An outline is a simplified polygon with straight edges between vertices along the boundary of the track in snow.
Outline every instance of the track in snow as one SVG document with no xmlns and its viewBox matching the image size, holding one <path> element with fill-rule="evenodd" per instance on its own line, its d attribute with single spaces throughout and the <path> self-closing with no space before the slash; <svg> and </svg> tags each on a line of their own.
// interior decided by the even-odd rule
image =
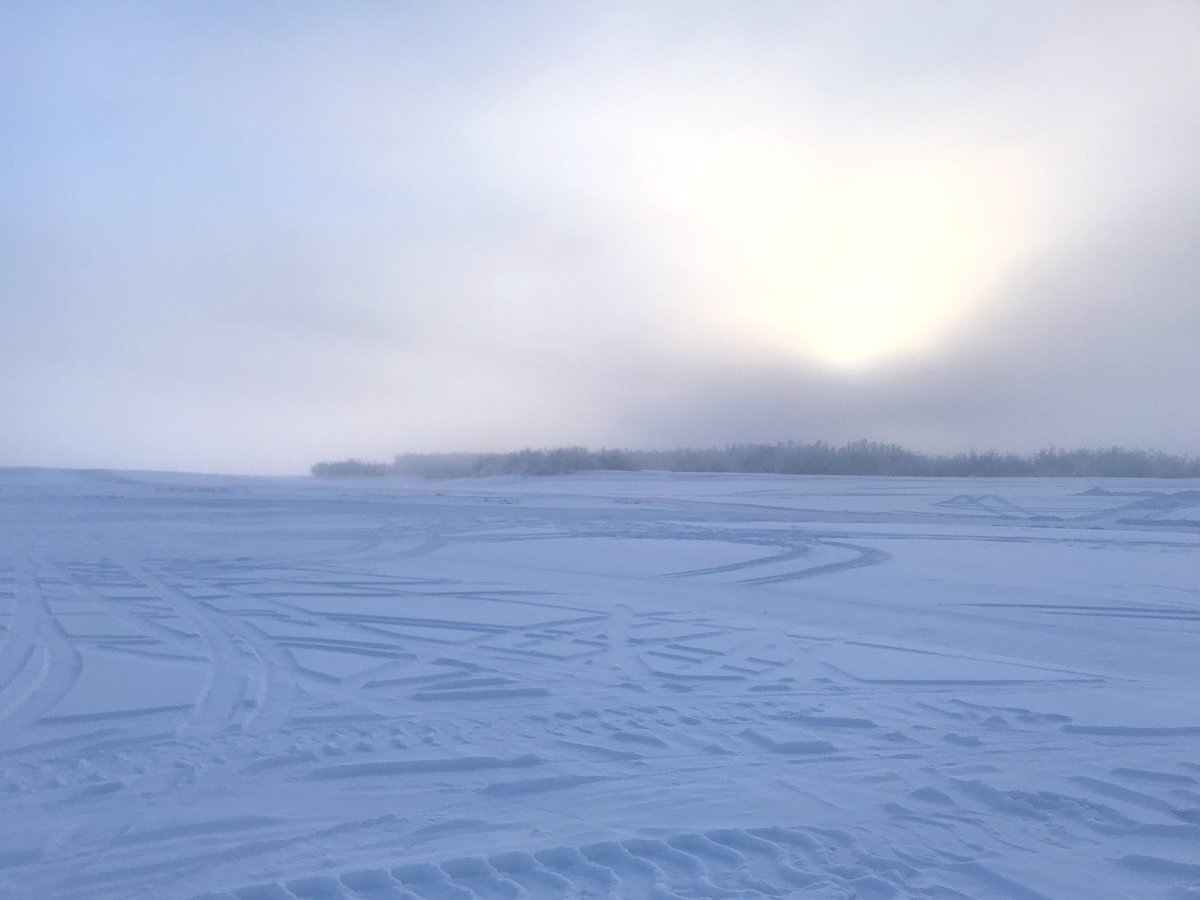
<svg viewBox="0 0 1200 900">
<path fill-rule="evenodd" d="M 0 470 L 0 790 L 0 896 L 15 897 L 837 897 L 1185 896 L 1200 883 L 1200 710 L 1195 645 L 1200 622 L 1200 493 L 1127 482 L 1096 491 L 1076 482 L 604 475 L 535 480 L 354 483 Z"/>
</svg>

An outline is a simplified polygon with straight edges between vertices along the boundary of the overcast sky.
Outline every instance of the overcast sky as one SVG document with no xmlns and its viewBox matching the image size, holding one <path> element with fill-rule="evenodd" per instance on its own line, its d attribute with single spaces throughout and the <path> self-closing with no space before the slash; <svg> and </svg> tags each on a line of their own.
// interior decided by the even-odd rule
<svg viewBox="0 0 1200 900">
<path fill-rule="evenodd" d="M 925 451 L 1120 444 L 1200 453 L 1200 5 L 1192 0 L 1053 2 L 598 2 L 590 3 L 4 3 L 0 19 L 0 464 L 291 473 L 323 458 L 563 444 L 651 447 L 775 440 L 891 439 Z"/>
</svg>

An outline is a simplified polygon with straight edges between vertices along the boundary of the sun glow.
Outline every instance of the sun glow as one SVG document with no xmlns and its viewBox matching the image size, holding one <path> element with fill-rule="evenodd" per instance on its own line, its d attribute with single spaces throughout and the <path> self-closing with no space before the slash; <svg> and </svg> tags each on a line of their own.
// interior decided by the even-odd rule
<svg viewBox="0 0 1200 900">
<path fill-rule="evenodd" d="M 825 198 L 808 229 L 796 236 L 797 251 L 764 262 L 763 268 L 751 276 L 761 297 L 771 298 L 760 314 L 763 326 L 779 325 L 808 353 L 832 363 L 858 365 L 921 352 L 937 343 L 959 320 L 977 307 L 1012 261 L 1018 235 L 1027 236 L 1030 230 L 1019 228 L 1019 210 L 981 186 L 958 185 L 945 178 L 920 176 L 900 170 L 865 179 L 851 177 Z"/>
<path fill-rule="evenodd" d="M 1031 200 L 1021 181 L 987 158 L 948 158 L 931 150 L 881 158 L 811 156 L 807 159 L 773 142 L 743 149 L 745 158 L 716 160 L 698 171 L 661 182 L 664 203 L 684 195 L 693 225 L 684 247 L 699 278 L 695 290 L 707 297 L 707 309 L 722 334 L 738 333 L 759 346 L 844 368 L 858 368 L 932 349 L 964 318 L 974 312 L 1027 247 L 1035 231 Z"/>
<path fill-rule="evenodd" d="M 712 348 L 765 353 L 842 368 L 859 368 L 932 350 L 986 301 L 1001 279 L 1044 235 L 1043 193 L 1029 161 L 954 128 L 928 129 L 894 121 L 872 134 L 842 130 L 799 102 L 786 110 L 736 85 L 707 91 L 650 77 L 625 86 L 606 85 L 593 96 L 544 94 L 520 104 L 535 116 L 491 121 L 508 144 L 506 155 L 532 188 L 552 174 L 604 234 L 619 235 L 625 253 L 659 272 L 662 287 L 654 301 L 668 310 L 677 339 Z M 694 105 L 698 93 L 707 97 L 705 107 Z"/>
</svg>

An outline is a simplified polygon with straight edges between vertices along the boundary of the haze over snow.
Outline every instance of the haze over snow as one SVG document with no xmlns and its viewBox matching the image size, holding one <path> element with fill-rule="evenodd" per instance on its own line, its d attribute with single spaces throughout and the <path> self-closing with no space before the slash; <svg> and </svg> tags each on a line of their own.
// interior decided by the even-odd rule
<svg viewBox="0 0 1200 900">
<path fill-rule="evenodd" d="M 0 463 L 287 472 L 346 453 L 385 457 L 399 450 L 507 449 L 527 444 L 635 445 L 872 437 L 930 450 L 1124 443 L 1192 453 L 1200 436 L 1193 386 L 1199 382 L 1200 196 L 1200 10 L 1191 2 L 1151 3 L 684 3 L 360 5 L 7 5 L 0 15 L 7 50 L 0 61 L 0 360 Z"/>
</svg>

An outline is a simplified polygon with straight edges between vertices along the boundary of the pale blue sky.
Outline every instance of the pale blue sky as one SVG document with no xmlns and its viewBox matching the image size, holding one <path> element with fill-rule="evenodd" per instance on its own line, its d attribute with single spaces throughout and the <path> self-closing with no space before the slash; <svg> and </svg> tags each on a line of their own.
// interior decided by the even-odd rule
<svg viewBox="0 0 1200 900">
<path fill-rule="evenodd" d="M 932 450 L 1121 443 L 1195 453 L 1199 447 L 1200 177 L 1200 6 L 1181 0 L 1146 3 L 87 3 L 12 3 L 0 8 L 0 396 L 0 464 L 294 472 L 321 458 L 565 443 L 650 446 L 788 439 L 885 438 Z"/>
</svg>

